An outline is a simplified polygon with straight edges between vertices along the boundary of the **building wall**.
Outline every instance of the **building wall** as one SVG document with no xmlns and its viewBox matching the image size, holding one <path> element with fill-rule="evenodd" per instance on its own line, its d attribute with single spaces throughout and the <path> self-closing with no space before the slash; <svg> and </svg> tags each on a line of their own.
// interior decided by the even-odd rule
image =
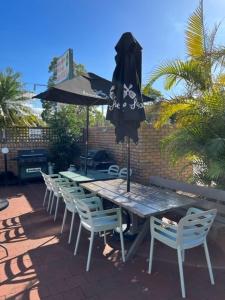
<svg viewBox="0 0 225 300">
<path fill-rule="evenodd" d="M 152 125 L 143 125 L 139 131 L 139 141 L 137 145 L 131 142 L 131 166 L 133 173 L 133 180 L 147 184 L 149 181 L 149 176 L 153 175 L 157 175 L 168 178 L 175 179 L 186 180 L 192 173 L 192 168 L 190 167 L 181 173 L 181 171 L 186 163 L 181 163 L 177 166 L 171 166 L 168 159 L 168 155 L 165 153 L 161 153 L 160 144 L 161 139 L 170 133 L 174 129 L 170 126 L 167 126 L 159 130 L 154 129 Z M 90 149 L 105 149 L 112 153 L 116 161 L 120 167 L 126 167 L 127 151 L 126 144 L 115 144 L 115 135 L 113 127 L 94 127 L 90 129 Z"/>
<path fill-rule="evenodd" d="M 133 171 L 132 179 L 136 181 L 147 184 L 151 175 L 159 175 L 167 178 L 185 180 L 192 174 L 192 168 L 185 169 L 181 174 L 180 172 L 185 163 L 180 163 L 179 166 L 171 166 L 168 160 L 168 154 L 162 154 L 160 150 L 160 143 L 161 139 L 170 133 L 173 129 L 172 127 L 168 126 L 158 130 L 154 129 L 151 125 L 143 125 L 139 131 L 139 143 L 136 145 L 131 141 L 131 167 Z M 17 150 L 28 149 L 34 149 L 43 148 L 48 149 L 49 145 L 49 135 L 53 133 L 47 128 L 43 129 L 43 134 L 41 138 L 33 138 L 29 136 L 28 129 L 20 128 L 16 131 L 17 132 L 8 130 L 6 142 L 4 142 L 0 135 L 0 149 L 7 145 L 10 151 L 8 155 L 8 170 L 17 174 L 17 161 L 12 160 L 17 154 Z M 115 135 L 113 127 L 91 127 L 89 133 L 89 141 L 90 149 L 105 149 L 112 153 L 117 163 L 121 168 L 126 167 L 127 153 L 127 149 L 126 144 L 115 144 Z M 0 151 L 0 172 L 4 171 L 4 157 Z"/>
</svg>

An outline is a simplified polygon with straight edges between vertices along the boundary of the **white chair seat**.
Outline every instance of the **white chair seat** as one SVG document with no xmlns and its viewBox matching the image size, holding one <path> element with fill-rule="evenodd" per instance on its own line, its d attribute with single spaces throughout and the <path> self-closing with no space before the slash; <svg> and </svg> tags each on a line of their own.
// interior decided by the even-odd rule
<svg viewBox="0 0 225 300">
<path fill-rule="evenodd" d="M 103 230 L 102 228 L 104 227 L 104 231 L 109 230 L 113 227 L 117 227 L 118 223 L 118 221 L 113 220 L 109 220 L 107 216 L 105 214 L 105 217 L 97 218 L 93 218 L 93 224 L 89 224 L 88 222 L 84 222 L 83 220 L 82 224 L 87 230 L 91 231 L 93 226 L 94 233 L 95 232 L 99 232 Z"/>
</svg>

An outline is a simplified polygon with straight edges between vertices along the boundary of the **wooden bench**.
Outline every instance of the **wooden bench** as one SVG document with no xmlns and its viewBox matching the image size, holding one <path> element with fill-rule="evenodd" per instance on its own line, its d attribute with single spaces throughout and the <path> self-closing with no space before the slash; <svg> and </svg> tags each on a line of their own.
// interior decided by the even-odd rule
<svg viewBox="0 0 225 300">
<path fill-rule="evenodd" d="M 217 208 L 218 212 L 213 228 L 214 229 L 212 233 L 214 237 L 223 232 L 223 237 L 225 233 L 225 190 L 216 189 L 208 187 L 200 186 L 177 181 L 160 177 L 161 176 L 150 176 L 150 184 L 156 186 L 163 188 L 169 189 L 177 192 L 186 193 L 194 197 L 199 201 L 193 206 L 205 209 Z M 184 216 L 185 212 L 181 207 L 177 212 Z"/>
</svg>

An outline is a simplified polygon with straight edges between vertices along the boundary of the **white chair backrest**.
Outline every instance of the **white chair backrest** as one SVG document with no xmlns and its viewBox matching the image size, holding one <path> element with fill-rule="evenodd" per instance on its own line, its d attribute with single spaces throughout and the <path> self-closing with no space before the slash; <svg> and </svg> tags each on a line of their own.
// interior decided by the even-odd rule
<svg viewBox="0 0 225 300">
<path fill-rule="evenodd" d="M 83 189 L 80 187 L 62 187 L 61 190 L 62 195 L 65 203 L 67 204 L 69 203 L 76 204 L 76 200 L 79 199 L 80 199 L 81 195 L 83 198 L 85 194 Z"/>
<path fill-rule="evenodd" d="M 41 173 L 44 180 L 45 184 L 47 187 L 48 188 L 50 189 L 52 186 L 51 177 L 48 175 L 42 172 Z"/>
<path fill-rule="evenodd" d="M 108 174 L 111 175 L 113 175 L 118 176 L 119 172 L 119 166 L 117 165 L 111 165 L 108 170 Z"/>
<path fill-rule="evenodd" d="M 201 242 L 205 239 L 215 218 L 217 211 L 216 209 L 212 209 L 207 211 L 202 212 L 199 212 L 200 210 L 194 208 L 190 208 L 187 213 L 187 215 L 180 220 L 178 224 L 177 231 L 177 244 L 181 245 L 190 242 L 193 244 Z"/>
<path fill-rule="evenodd" d="M 76 207 L 81 220 L 81 222 L 88 223 L 91 227 L 93 224 L 93 219 L 91 214 L 91 210 L 92 211 L 100 210 L 99 203 L 100 203 L 99 200 L 101 200 L 97 197 L 94 197 L 90 198 L 79 200 L 76 201 Z"/>
<path fill-rule="evenodd" d="M 118 176 L 121 178 L 127 178 L 127 170 L 128 172 L 127 168 L 122 168 L 120 171 Z M 130 177 L 132 174 L 132 170 L 130 167 Z"/>
<path fill-rule="evenodd" d="M 60 190 L 60 187 L 67 186 L 70 184 L 69 180 L 65 178 L 58 178 L 56 179 L 50 178 L 50 181 L 52 185 L 54 191 L 56 191 L 56 192 Z"/>
<path fill-rule="evenodd" d="M 45 173 L 41 171 L 40 172 L 45 183 L 47 186 L 47 183 L 48 175 Z"/>
</svg>

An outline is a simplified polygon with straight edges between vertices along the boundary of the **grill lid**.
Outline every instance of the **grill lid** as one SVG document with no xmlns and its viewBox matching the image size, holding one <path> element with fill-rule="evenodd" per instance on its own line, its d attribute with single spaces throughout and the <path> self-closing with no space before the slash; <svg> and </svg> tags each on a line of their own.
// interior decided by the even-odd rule
<svg viewBox="0 0 225 300">
<path fill-rule="evenodd" d="M 24 150 L 18 150 L 17 155 L 15 158 L 17 160 L 30 160 L 34 161 L 36 160 L 40 160 L 41 158 L 46 160 L 47 158 L 47 153 L 48 153 L 46 149 L 26 149 Z"/>
</svg>

